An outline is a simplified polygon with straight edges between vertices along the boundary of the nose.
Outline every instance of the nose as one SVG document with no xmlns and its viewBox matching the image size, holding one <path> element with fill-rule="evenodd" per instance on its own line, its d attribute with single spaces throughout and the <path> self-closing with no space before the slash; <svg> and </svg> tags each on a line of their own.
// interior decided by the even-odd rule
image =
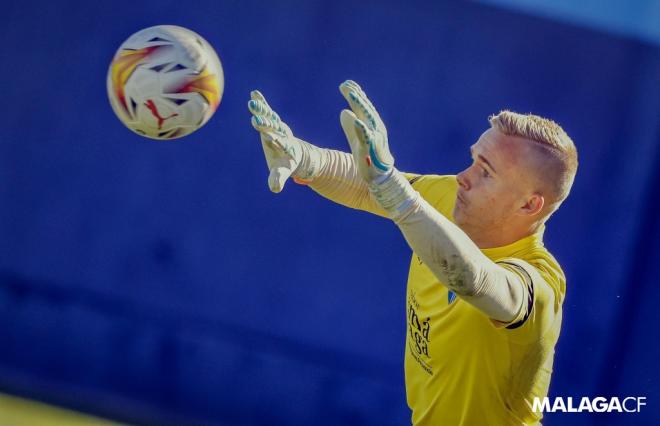
<svg viewBox="0 0 660 426">
<path fill-rule="evenodd" d="M 464 189 L 465 190 L 469 190 L 471 186 L 471 185 L 467 176 L 467 174 L 468 168 L 457 174 L 457 181 L 460 187 Z"/>
</svg>

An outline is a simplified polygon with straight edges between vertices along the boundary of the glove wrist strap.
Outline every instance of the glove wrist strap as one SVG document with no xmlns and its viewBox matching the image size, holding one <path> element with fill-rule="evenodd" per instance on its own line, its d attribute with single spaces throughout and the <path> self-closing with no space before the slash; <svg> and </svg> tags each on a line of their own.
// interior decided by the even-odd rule
<svg viewBox="0 0 660 426">
<path fill-rule="evenodd" d="M 294 173 L 293 177 L 295 182 L 301 184 L 310 184 L 319 174 L 323 165 L 323 154 L 321 149 L 309 143 L 299 139 L 296 139 L 300 142 L 302 154 L 300 162 Z"/>
<path fill-rule="evenodd" d="M 419 196 L 418 192 L 414 190 L 404 175 L 394 168 L 389 173 L 369 184 L 369 190 L 373 197 L 380 205 L 385 210 L 389 213 L 391 219 L 396 221 L 399 220 L 408 213 Z"/>
</svg>

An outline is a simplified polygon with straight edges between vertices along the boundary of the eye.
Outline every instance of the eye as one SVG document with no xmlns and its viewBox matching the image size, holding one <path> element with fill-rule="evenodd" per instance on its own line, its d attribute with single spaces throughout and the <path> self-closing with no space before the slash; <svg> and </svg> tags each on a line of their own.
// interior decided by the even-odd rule
<svg viewBox="0 0 660 426">
<path fill-rule="evenodd" d="M 482 167 L 482 176 L 485 178 L 487 178 L 491 176 L 487 169 Z"/>
</svg>

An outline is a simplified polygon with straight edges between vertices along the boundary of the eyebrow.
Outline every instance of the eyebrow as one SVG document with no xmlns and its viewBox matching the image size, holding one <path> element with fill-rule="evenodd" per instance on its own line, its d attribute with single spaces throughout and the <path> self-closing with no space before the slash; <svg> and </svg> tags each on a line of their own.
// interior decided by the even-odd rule
<svg viewBox="0 0 660 426">
<path fill-rule="evenodd" d="M 497 173 L 495 169 L 492 165 L 486 158 L 479 154 L 477 154 L 477 158 L 482 162 L 486 164 L 491 170 L 495 175 Z M 470 147 L 470 151 L 473 156 L 474 156 L 474 148 L 472 147 Z"/>
</svg>

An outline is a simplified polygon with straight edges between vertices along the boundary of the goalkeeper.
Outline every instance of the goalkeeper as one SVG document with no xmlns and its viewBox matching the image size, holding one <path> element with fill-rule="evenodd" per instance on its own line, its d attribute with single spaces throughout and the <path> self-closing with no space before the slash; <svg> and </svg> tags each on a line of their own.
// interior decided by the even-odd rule
<svg viewBox="0 0 660 426">
<path fill-rule="evenodd" d="M 405 357 L 405 378 L 407 399 L 414 425 L 539 425 L 543 414 L 532 411 L 533 399 L 546 397 L 552 370 L 554 350 L 560 331 L 566 278 L 556 260 L 543 245 L 544 224 L 569 193 L 578 166 L 575 145 L 559 125 L 541 117 L 504 111 L 489 118 L 490 126 L 470 148 L 473 163 L 457 175 L 418 175 L 398 172 L 389 149 L 386 128 L 375 108 L 357 83 L 347 80 L 339 87 L 350 108 L 341 112 L 340 121 L 352 154 L 320 148 L 295 137 L 258 91 L 252 92 L 248 106 L 252 116 L 252 124 L 259 133 L 270 172 L 268 183 L 272 192 L 280 192 L 289 176 L 336 203 L 389 218 L 398 226 L 413 251 L 406 292 L 407 326 Z"/>
</svg>

